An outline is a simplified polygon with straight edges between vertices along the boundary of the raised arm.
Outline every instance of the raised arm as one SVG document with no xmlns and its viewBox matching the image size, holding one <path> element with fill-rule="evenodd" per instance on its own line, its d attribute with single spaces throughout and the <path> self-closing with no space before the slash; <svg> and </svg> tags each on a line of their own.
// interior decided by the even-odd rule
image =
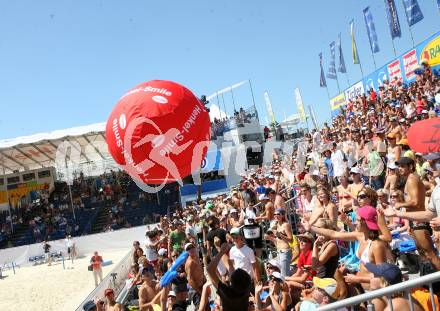
<svg viewBox="0 0 440 311">
<path fill-rule="evenodd" d="M 230 247 L 227 243 L 223 243 L 220 251 L 212 260 L 209 264 L 207 268 L 207 272 L 211 282 L 216 289 L 218 288 L 218 284 L 220 280 L 217 274 L 217 267 L 223 255 L 227 253 L 229 251 Z"/>
<path fill-rule="evenodd" d="M 320 228 L 313 226 L 311 226 L 310 230 L 315 233 L 325 236 L 333 240 L 354 241 L 355 241 L 359 240 L 360 234 L 360 233 L 355 231 L 353 232 L 340 232 L 328 229 Z"/>
</svg>

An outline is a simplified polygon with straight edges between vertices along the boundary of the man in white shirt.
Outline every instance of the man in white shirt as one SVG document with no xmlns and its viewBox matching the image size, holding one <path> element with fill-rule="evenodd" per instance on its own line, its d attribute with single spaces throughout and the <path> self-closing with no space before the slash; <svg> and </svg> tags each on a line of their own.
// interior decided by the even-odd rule
<svg viewBox="0 0 440 311">
<path fill-rule="evenodd" d="M 229 253 L 230 269 L 232 268 L 235 270 L 240 268 L 248 273 L 254 281 L 254 285 L 260 281 L 260 276 L 258 264 L 253 250 L 246 245 L 242 236 L 241 232 L 239 228 L 233 228 L 230 232 L 234 242 L 234 246 L 231 248 Z"/>
<path fill-rule="evenodd" d="M 333 164 L 334 176 L 335 178 L 343 176 L 345 172 L 346 166 L 345 158 L 344 154 L 341 150 L 337 149 L 337 144 L 333 143 L 331 158 L 332 166 Z"/>
<path fill-rule="evenodd" d="M 194 224 L 193 216 L 191 215 L 190 214 L 187 218 L 187 222 L 185 232 L 187 236 L 187 239 L 197 242 L 197 233 Z"/>
</svg>

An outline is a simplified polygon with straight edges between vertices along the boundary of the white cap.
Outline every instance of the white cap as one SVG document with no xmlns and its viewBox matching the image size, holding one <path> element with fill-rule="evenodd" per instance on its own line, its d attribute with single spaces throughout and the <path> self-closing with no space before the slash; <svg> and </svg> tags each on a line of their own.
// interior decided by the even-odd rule
<svg viewBox="0 0 440 311">
<path fill-rule="evenodd" d="M 397 168 L 396 164 L 394 163 L 396 162 L 392 162 L 388 165 L 388 169 L 392 169 L 393 170 Z"/>
<path fill-rule="evenodd" d="M 195 248 L 193 247 L 195 247 L 194 244 L 190 243 L 186 243 L 184 247 L 184 250 L 187 251 L 189 247 Z"/>
<path fill-rule="evenodd" d="M 238 210 L 234 208 L 233 207 L 230 211 L 230 213 L 238 213 Z"/>
<path fill-rule="evenodd" d="M 237 227 L 235 227 L 231 229 L 230 232 L 231 235 L 235 234 L 240 235 L 241 233 L 239 228 Z"/>
<path fill-rule="evenodd" d="M 163 256 L 167 253 L 167 249 L 163 248 L 162 248 L 158 250 L 158 254 L 159 256 Z"/>
<path fill-rule="evenodd" d="M 270 198 L 268 197 L 264 194 L 260 194 L 259 197 L 260 202 L 262 200 L 267 200 Z"/>
<path fill-rule="evenodd" d="M 275 271 L 271 273 L 271 277 L 273 277 L 282 281 L 284 281 L 284 279 L 281 274 L 280 272 Z"/>
<path fill-rule="evenodd" d="M 168 296 L 168 297 L 173 296 L 171 297 L 176 297 L 176 295 L 174 291 L 169 291 Z"/>
<path fill-rule="evenodd" d="M 279 269 L 280 270 L 281 270 L 281 266 L 278 260 L 274 259 L 272 259 L 267 262 L 267 263 Z"/>
<path fill-rule="evenodd" d="M 350 173 L 359 174 L 361 173 L 360 169 L 357 167 L 353 167 L 350 169 Z"/>
<path fill-rule="evenodd" d="M 422 114 L 428 114 L 428 110 L 422 110 Z"/>
</svg>

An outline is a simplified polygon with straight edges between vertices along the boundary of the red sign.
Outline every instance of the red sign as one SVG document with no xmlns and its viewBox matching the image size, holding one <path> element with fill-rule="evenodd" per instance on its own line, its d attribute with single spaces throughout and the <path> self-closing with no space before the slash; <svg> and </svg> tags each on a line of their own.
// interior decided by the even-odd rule
<svg viewBox="0 0 440 311">
<path fill-rule="evenodd" d="M 397 80 L 402 80 L 402 74 L 400 64 L 400 60 L 397 59 L 392 62 L 388 64 L 387 69 L 388 67 L 388 72 L 391 84 L 397 77 Z"/>
<path fill-rule="evenodd" d="M 417 57 L 415 48 L 414 50 L 409 51 L 408 53 L 403 55 L 404 68 L 405 74 L 406 79 L 409 80 L 415 78 L 414 70 L 418 67 Z"/>
</svg>

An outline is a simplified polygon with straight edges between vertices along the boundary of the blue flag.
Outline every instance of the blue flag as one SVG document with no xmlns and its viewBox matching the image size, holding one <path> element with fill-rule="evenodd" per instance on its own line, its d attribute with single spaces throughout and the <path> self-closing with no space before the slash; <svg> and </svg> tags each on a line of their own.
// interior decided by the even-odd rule
<svg viewBox="0 0 440 311">
<path fill-rule="evenodd" d="M 320 62 L 320 87 L 327 87 L 325 76 L 323 68 L 322 59 L 322 53 L 319 54 Z"/>
<path fill-rule="evenodd" d="M 411 26 L 422 20 L 424 17 L 417 0 L 402 0 L 406 15 L 409 26 Z"/>
<path fill-rule="evenodd" d="M 388 24 L 390 31 L 392 40 L 393 39 L 397 37 L 401 37 L 401 30 L 398 15 L 395 4 L 394 0 L 385 0 L 385 6 Z"/>
<path fill-rule="evenodd" d="M 437 0 L 439 10 L 440 12 L 440 0 Z"/>
<path fill-rule="evenodd" d="M 346 68 L 344 59 L 341 44 L 341 34 L 339 34 L 337 42 L 337 47 L 339 55 L 339 62 L 338 71 L 342 73 L 346 73 Z"/>
<path fill-rule="evenodd" d="M 366 25 L 368 35 L 371 49 L 372 53 L 376 53 L 379 52 L 378 38 L 377 35 L 374 24 L 372 15 L 369 9 L 369 7 L 368 7 L 363 10 L 365 23 Z"/>
<path fill-rule="evenodd" d="M 327 75 L 327 78 L 332 79 L 337 79 L 336 73 L 335 60 L 335 43 L 334 41 L 330 43 L 330 60 L 329 67 Z"/>
</svg>

